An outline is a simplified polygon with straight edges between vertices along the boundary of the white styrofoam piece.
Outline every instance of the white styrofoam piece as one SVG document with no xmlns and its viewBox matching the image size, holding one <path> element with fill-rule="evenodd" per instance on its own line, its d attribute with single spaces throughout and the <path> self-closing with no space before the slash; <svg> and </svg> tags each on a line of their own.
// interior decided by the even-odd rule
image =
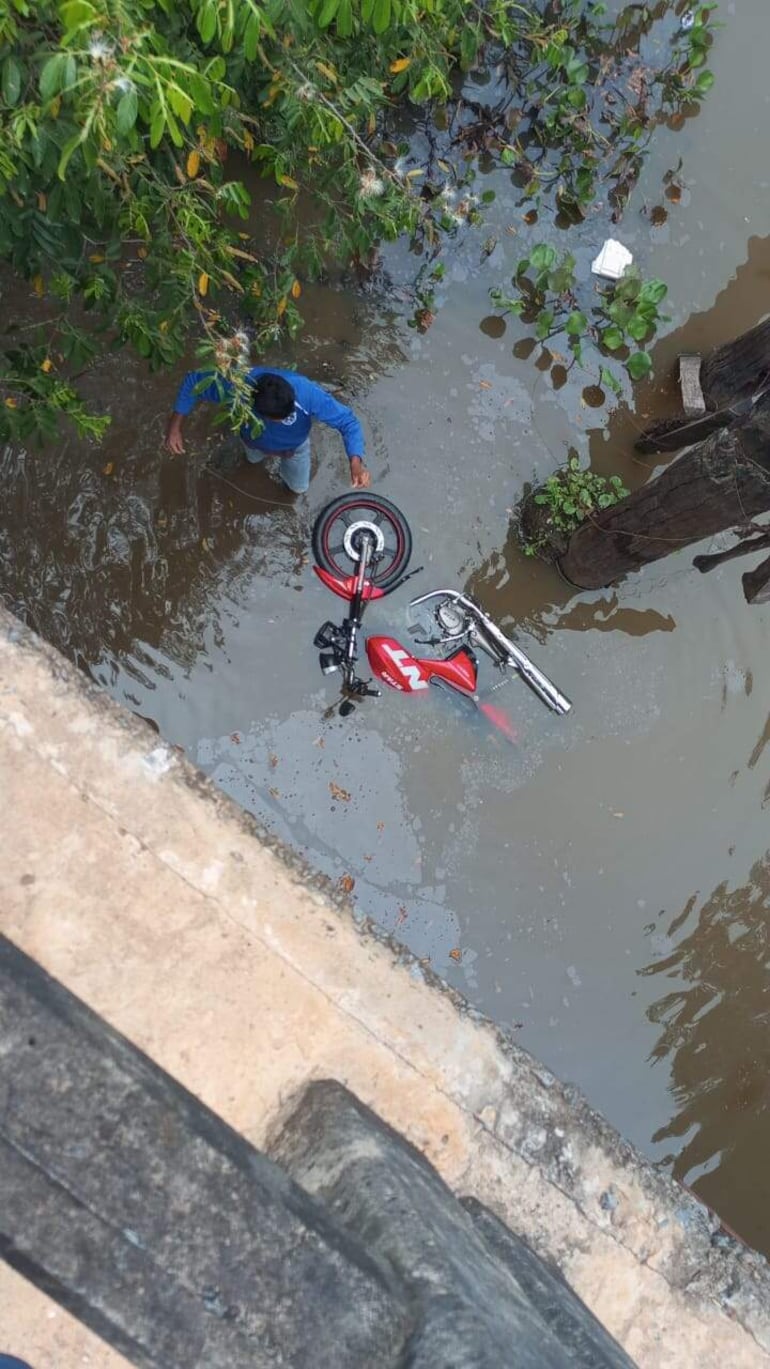
<svg viewBox="0 0 770 1369">
<path fill-rule="evenodd" d="M 633 255 L 623 244 L 613 239 L 608 239 L 604 243 L 600 252 L 593 262 L 591 267 L 592 273 L 606 279 L 619 280 L 622 276 L 625 270 L 633 262 Z"/>
</svg>

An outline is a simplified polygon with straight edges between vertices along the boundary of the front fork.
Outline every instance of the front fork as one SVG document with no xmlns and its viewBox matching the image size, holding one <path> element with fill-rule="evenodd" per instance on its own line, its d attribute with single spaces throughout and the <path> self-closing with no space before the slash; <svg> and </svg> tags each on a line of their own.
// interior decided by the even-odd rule
<svg viewBox="0 0 770 1369">
<path fill-rule="evenodd" d="M 339 629 L 330 623 L 325 624 L 316 636 L 315 645 L 332 650 L 323 650 L 320 658 L 322 671 L 326 674 L 341 669 L 344 699 L 339 710 L 345 715 L 354 709 L 349 697 L 379 696 L 381 691 L 355 676 L 355 667 L 358 656 L 358 638 L 366 601 L 364 595 L 372 550 L 372 538 L 364 532 L 354 587 L 350 602 L 350 612 Z"/>
</svg>

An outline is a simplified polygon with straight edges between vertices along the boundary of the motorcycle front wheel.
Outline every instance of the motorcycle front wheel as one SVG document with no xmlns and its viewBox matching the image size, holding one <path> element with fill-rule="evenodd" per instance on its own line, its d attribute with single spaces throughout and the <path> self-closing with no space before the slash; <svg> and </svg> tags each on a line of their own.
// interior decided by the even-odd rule
<svg viewBox="0 0 770 1369">
<path fill-rule="evenodd" d="M 319 567 L 331 574 L 344 579 L 357 572 L 361 533 L 366 529 L 374 534 L 379 547 L 368 580 L 385 594 L 397 586 L 407 567 L 412 553 L 412 535 L 405 517 L 395 505 L 382 496 L 362 490 L 343 494 L 326 505 L 315 520 L 312 531 L 312 547 L 314 558 Z"/>
</svg>

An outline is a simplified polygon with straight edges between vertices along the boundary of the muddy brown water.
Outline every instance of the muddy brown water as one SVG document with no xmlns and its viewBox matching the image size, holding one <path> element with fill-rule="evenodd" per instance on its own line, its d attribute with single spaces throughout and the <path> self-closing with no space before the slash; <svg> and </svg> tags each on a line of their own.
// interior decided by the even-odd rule
<svg viewBox="0 0 770 1369">
<path fill-rule="evenodd" d="M 635 485 L 652 469 L 632 456 L 629 443 L 647 414 L 665 412 L 674 400 L 666 374 L 678 351 L 707 347 L 751 325 L 770 309 L 765 80 L 754 53 L 770 49 L 770 15 L 765 0 L 725 4 L 713 64 L 718 79 L 699 118 L 659 138 L 618 234 L 648 272 L 670 281 L 671 330 L 655 350 L 655 382 L 612 410 L 587 408 L 575 383 L 555 391 L 550 371 L 511 353 L 526 329 L 488 325 L 487 289 L 507 277 L 528 235 L 507 172 L 487 178 L 499 193 L 486 228 L 499 242 L 483 261 L 477 236 L 453 253 L 436 323 L 424 338 L 405 329 L 386 298 L 330 289 L 307 290 L 308 329 L 287 359 L 321 380 L 343 385 L 364 418 L 375 485 L 408 512 L 423 573 L 411 586 L 416 594 L 443 583 L 469 587 L 575 701 L 571 717 L 554 720 L 520 684 L 502 691 L 521 735 L 516 748 L 499 742 L 440 697 L 371 699 L 348 720 L 323 718 L 334 689 L 320 676 L 311 642 L 314 629 L 337 608 L 307 566 L 310 522 L 325 501 L 344 487 L 345 464 L 335 436 L 319 432 L 310 496 L 288 507 L 266 471 L 239 471 L 224 481 L 204 468 L 216 441 L 204 412 L 191 423 L 187 458 L 163 456 L 158 443 L 177 377 L 150 377 L 126 358 L 106 358 L 90 383 L 114 414 L 114 427 L 101 452 L 68 439 L 43 453 L 6 450 L 1 459 L 0 557 L 4 600 L 125 704 L 147 718 L 242 805 L 334 879 L 353 878 L 355 904 L 400 937 L 563 1077 L 573 1080 L 622 1132 L 697 1191 L 748 1242 L 770 1251 L 768 964 L 770 724 L 766 670 L 770 609 L 743 604 L 739 561 L 702 579 L 682 552 L 609 590 L 575 596 L 551 571 L 522 557 L 509 532 L 510 511 L 525 481 L 546 476 L 573 448 Z M 370 609 L 369 628 L 404 633 L 405 590 Z M 596 222 L 576 236 L 583 271 L 604 235 Z M 662 176 L 683 157 L 680 200 L 664 200 Z M 31 302 L 6 286 L 6 312 L 29 313 Z M 661 227 L 640 211 L 659 204 L 669 211 Z"/>
</svg>

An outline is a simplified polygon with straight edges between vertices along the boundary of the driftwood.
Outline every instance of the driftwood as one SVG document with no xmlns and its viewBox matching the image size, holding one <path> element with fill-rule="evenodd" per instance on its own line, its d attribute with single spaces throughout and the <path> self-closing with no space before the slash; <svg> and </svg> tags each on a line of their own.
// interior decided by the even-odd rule
<svg viewBox="0 0 770 1369">
<path fill-rule="evenodd" d="M 751 604 L 767 602 L 770 598 L 770 556 L 750 572 L 746 572 L 742 577 L 743 592 L 747 602 Z"/>
<path fill-rule="evenodd" d="M 770 318 L 739 337 L 717 348 L 708 355 L 701 368 L 701 382 L 707 408 L 716 410 L 730 405 L 741 398 L 746 398 L 759 389 L 765 381 L 770 363 Z"/>
<path fill-rule="evenodd" d="M 626 573 L 733 526 L 740 525 L 770 509 L 770 440 L 763 466 L 745 444 L 746 433 L 730 430 L 716 434 L 678 459 L 666 471 L 616 505 L 583 522 L 570 539 L 568 548 L 557 564 L 568 580 L 580 588 L 598 588 L 611 583 Z"/>
<path fill-rule="evenodd" d="M 737 419 L 747 416 L 758 396 L 770 379 L 770 319 L 734 340 L 712 351 L 699 367 L 699 380 L 705 407 L 708 411 L 702 418 L 688 414 L 688 394 L 683 383 L 690 357 L 680 357 L 685 416 L 680 420 L 666 420 L 649 425 L 634 447 L 642 454 L 673 452 L 703 440 L 713 432 L 730 425 Z"/>
<path fill-rule="evenodd" d="M 693 558 L 693 566 L 702 573 L 706 573 L 723 563 L 765 548 L 770 546 L 770 533 L 740 541 L 736 546 L 718 553 L 699 555 Z"/>
<path fill-rule="evenodd" d="M 701 417 L 681 422 L 671 434 L 659 434 L 659 445 L 652 450 L 672 450 L 686 443 L 690 448 L 657 477 L 609 509 L 587 519 L 577 528 L 557 563 L 564 576 L 578 588 L 597 589 L 612 583 L 623 575 L 689 545 L 732 528 L 759 533 L 724 552 L 697 556 L 695 564 L 703 573 L 724 562 L 770 546 L 770 532 L 750 526 L 757 517 L 770 509 L 770 320 L 711 354 L 700 368 L 706 402 L 718 409 Z M 770 597 L 770 556 L 759 567 L 741 577 L 748 602 L 761 602 Z"/>
<path fill-rule="evenodd" d="M 714 432 L 730 426 L 740 414 L 731 408 L 707 414 L 702 417 L 678 421 L 666 420 L 659 424 L 651 425 L 634 444 L 637 452 L 645 455 L 677 451 L 704 440 Z"/>
</svg>

